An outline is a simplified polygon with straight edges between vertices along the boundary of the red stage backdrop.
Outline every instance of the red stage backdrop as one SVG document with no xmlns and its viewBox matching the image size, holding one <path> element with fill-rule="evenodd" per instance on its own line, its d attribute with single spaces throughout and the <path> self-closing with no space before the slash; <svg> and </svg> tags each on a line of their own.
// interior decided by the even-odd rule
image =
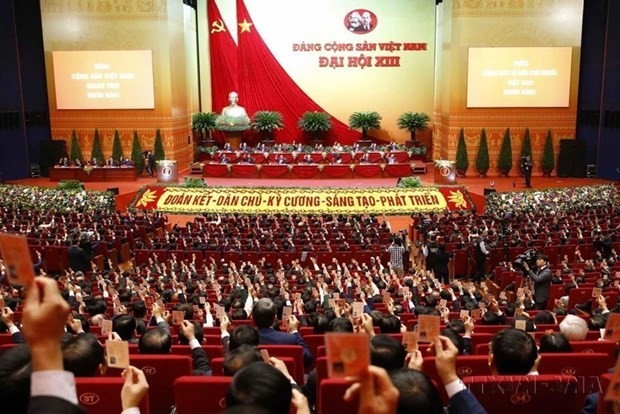
<svg viewBox="0 0 620 414">
<path fill-rule="evenodd" d="M 207 0 L 207 12 L 209 24 L 209 41 L 210 57 L 211 79 L 211 96 L 214 110 L 228 105 L 228 94 L 232 91 L 238 90 L 238 79 L 237 46 L 229 30 L 222 17 L 215 0 Z M 222 143 L 224 142 L 224 136 L 220 133 L 214 133 L 213 136 L 216 141 Z"/>
<path fill-rule="evenodd" d="M 250 116 L 257 110 L 273 110 L 283 113 L 286 129 L 275 134 L 278 142 L 304 141 L 303 134 L 297 127 L 298 120 L 305 111 L 325 111 L 331 115 L 334 126 L 327 142 L 337 141 L 350 145 L 359 139 L 360 133 L 347 128 L 348 118 L 353 112 L 376 111 L 383 117 L 381 129 L 370 133 L 371 137 L 379 140 L 403 142 L 408 138 L 408 132 L 397 129 L 396 120 L 404 112 L 424 112 L 431 114 L 433 110 L 435 4 L 434 0 L 393 0 L 389 2 L 378 2 L 370 0 L 303 0 L 292 2 L 288 0 L 238 0 L 234 3 L 221 0 L 208 0 L 218 2 L 223 19 L 232 28 L 233 21 L 237 25 L 239 105 L 245 106 Z M 214 96 L 213 107 L 218 112 L 225 104 Z M 208 23 L 219 22 L 220 16 L 210 14 Z M 215 68 L 212 77 L 220 76 Z"/>
<path fill-rule="evenodd" d="M 277 141 L 288 143 L 301 140 L 296 125 L 298 118 L 306 111 L 324 112 L 324 109 L 311 99 L 291 78 L 284 70 L 272 54 L 262 39 L 258 30 L 247 10 L 243 0 L 237 0 L 237 16 L 239 23 L 238 37 L 239 91 L 250 114 L 260 110 L 272 110 L 282 113 L 286 127 L 276 134 Z M 360 139 L 360 134 L 352 130 L 338 119 L 332 117 L 332 129 L 329 133 L 328 143 L 337 141 L 343 144 L 351 145 Z"/>
</svg>

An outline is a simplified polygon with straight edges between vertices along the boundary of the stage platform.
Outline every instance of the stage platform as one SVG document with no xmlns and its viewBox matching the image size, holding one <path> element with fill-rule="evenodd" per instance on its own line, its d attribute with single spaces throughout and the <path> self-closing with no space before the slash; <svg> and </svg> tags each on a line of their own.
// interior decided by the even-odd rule
<svg viewBox="0 0 620 414">
<path fill-rule="evenodd" d="M 397 178 L 357 178 L 342 180 L 305 179 L 301 180 L 248 177 L 242 181 L 237 178 L 219 178 L 214 177 L 205 179 L 209 186 L 237 187 L 241 184 L 245 187 L 299 187 L 299 186 L 320 188 L 325 187 L 335 188 L 396 187 Z M 475 177 L 471 174 L 467 177 L 457 179 L 457 184 L 465 187 L 478 211 L 482 211 L 484 207 L 484 195 L 485 189 L 490 189 L 500 192 L 523 191 L 527 190 L 522 179 L 515 180 L 515 176 L 505 177 L 491 177 L 485 178 Z M 157 180 L 153 177 L 139 177 L 133 182 L 87 182 L 83 184 L 87 190 L 105 190 L 113 186 L 118 187 L 117 208 L 124 210 L 140 188 L 146 185 L 156 184 Z M 555 188 L 577 186 L 604 184 L 612 183 L 612 181 L 594 178 L 576 178 L 538 177 L 534 176 L 532 180 L 533 189 Z M 48 187 L 57 186 L 46 177 L 33 178 L 8 181 L 14 184 Z M 408 215 L 389 216 L 394 229 L 407 228 L 411 220 Z M 426 163 L 428 173 L 418 176 L 424 185 L 434 185 L 434 172 L 433 163 Z M 191 177 L 189 167 L 179 172 L 179 179 L 181 183 L 187 176 Z M 184 223 L 185 215 L 171 218 L 172 222 Z"/>
<path fill-rule="evenodd" d="M 130 181 L 137 181 L 137 171 L 135 167 L 98 167 L 92 168 L 88 173 L 84 168 L 78 167 L 55 167 L 49 169 L 49 180 L 53 182 L 58 182 L 62 180 L 78 180 L 84 182 L 107 182 Z"/>
<path fill-rule="evenodd" d="M 427 173 L 427 168 L 425 164 L 418 161 L 417 164 L 413 162 L 389 164 L 291 164 L 287 165 L 275 164 L 242 164 L 200 163 L 200 169 L 193 163 L 190 172 L 199 174 L 206 178 L 224 177 L 246 179 L 250 177 L 255 177 L 263 179 L 309 179 L 314 178 L 329 179 L 378 178 L 391 177 L 398 178 Z"/>
</svg>

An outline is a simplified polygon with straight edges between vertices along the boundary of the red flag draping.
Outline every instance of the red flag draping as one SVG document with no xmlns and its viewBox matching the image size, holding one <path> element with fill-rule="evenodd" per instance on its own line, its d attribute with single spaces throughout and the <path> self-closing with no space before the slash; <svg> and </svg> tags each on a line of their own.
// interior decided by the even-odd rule
<svg viewBox="0 0 620 414">
<path fill-rule="evenodd" d="M 264 42 L 245 5 L 243 0 L 237 0 L 238 36 L 238 63 L 240 103 L 245 107 L 250 115 L 259 110 L 265 110 L 278 111 L 283 115 L 285 128 L 275 133 L 276 142 L 290 143 L 303 141 L 303 134 L 297 127 L 297 122 L 304 112 L 309 111 L 323 112 L 325 110 L 310 98 L 285 71 Z M 332 143 L 336 141 L 346 145 L 351 145 L 358 141 L 361 135 L 357 132 L 349 129 L 347 125 L 332 117 L 332 126 L 327 142 Z"/>
<path fill-rule="evenodd" d="M 222 17 L 215 0 L 207 0 L 207 12 L 209 36 L 212 110 L 218 113 L 224 106 L 228 105 L 228 94 L 232 91 L 238 91 L 238 72 L 237 47 L 231 34 Z M 213 130 L 213 137 L 218 143 L 222 144 L 226 141 L 223 134 Z M 236 30 L 236 26 L 231 29 Z"/>
</svg>

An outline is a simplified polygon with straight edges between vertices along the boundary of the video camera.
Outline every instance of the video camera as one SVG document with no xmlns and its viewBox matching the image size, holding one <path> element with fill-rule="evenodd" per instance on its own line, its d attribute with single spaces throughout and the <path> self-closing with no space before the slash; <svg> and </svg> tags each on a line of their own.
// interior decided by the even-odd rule
<svg viewBox="0 0 620 414">
<path fill-rule="evenodd" d="M 518 270 L 525 271 L 524 263 L 527 263 L 530 268 L 535 267 L 536 258 L 538 254 L 537 249 L 529 249 L 517 256 L 515 260 L 512 263 L 514 268 Z"/>
</svg>

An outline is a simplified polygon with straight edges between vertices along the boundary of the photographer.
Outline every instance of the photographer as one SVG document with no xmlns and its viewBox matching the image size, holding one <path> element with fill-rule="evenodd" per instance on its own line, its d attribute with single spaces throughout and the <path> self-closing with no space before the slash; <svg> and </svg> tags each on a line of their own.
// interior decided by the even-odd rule
<svg viewBox="0 0 620 414">
<path fill-rule="evenodd" d="M 442 242 L 437 248 L 433 265 L 433 271 L 436 278 L 444 284 L 447 285 L 449 284 L 449 262 L 452 255 L 446 251 L 446 246 Z"/>
<path fill-rule="evenodd" d="M 546 255 L 540 254 L 536 256 L 536 270 L 531 270 L 527 262 L 522 263 L 525 271 L 525 276 L 530 278 L 534 283 L 534 295 L 535 309 L 540 310 L 546 309 L 548 299 L 550 290 L 550 286 L 552 278 L 552 272 L 548 265 L 549 259 Z"/>
<path fill-rule="evenodd" d="M 437 255 L 439 251 L 439 247 L 434 232 L 429 232 L 428 234 L 429 238 L 428 243 L 425 241 L 422 245 L 422 253 L 425 258 L 425 266 L 426 270 L 435 270 L 435 263 L 437 259 Z"/>
<path fill-rule="evenodd" d="M 392 242 L 388 249 L 390 256 L 390 263 L 391 267 L 399 277 L 402 277 L 404 273 L 404 269 L 403 258 L 405 251 L 401 237 L 398 235 L 392 235 Z"/>
</svg>

